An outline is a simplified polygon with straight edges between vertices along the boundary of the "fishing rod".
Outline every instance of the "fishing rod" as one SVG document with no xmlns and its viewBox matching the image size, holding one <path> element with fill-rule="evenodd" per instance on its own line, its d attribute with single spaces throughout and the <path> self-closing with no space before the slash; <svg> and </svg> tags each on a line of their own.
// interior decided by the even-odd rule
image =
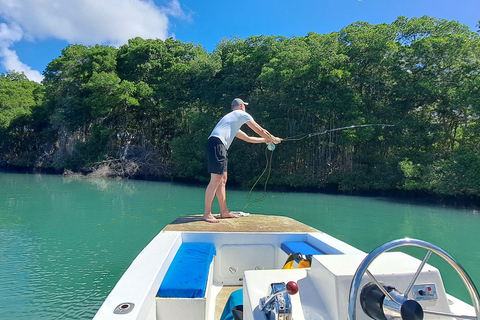
<svg viewBox="0 0 480 320">
<path fill-rule="evenodd" d="M 353 125 L 349 126 L 330 129 L 317 132 L 298 135 L 282 139 L 282 141 L 296 141 L 308 138 L 315 136 L 332 132 L 337 131 L 352 129 L 366 127 L 372 126 L 391 127 L 395 125 L 389 124 L 364 124 L 362 125 Z"/>
<path fill-rule="evenodd" d="M 270 177 L 271 169 L 272 156 L 276 146 L 273 142 L 269 142 L 265 150 L 266 165 L 263 171 L 250 190 L 247 198 L 247 202 L 242 211 L 245 212 L 245 209 L 251 204 L 257 202 L 263 201 L 266 197 L 266 189 L 269 178 Z M 298 135 L 289 137 L 282 139 L 282 141 L 297 141 L 301 140 L 315 136 L 337 131 L 352 129 L 374 126 L 381 126 L 382 128 L 387 127 L 391 127 L 396 126 L 391 124 L 365 124 L 361 125 L 354 125 L 336 128 L 330 129 L 325 130 L 317 132 Z M 264 189 L 264 194 L 262 198 L 257 200 L 249 201 L 251 193 L 260 180 L 263 176 L 268 169 L 268 174 L 265 182 Z M 267 154 L 267 150 L 271 151 L 270 160 Z"/>
</svg>

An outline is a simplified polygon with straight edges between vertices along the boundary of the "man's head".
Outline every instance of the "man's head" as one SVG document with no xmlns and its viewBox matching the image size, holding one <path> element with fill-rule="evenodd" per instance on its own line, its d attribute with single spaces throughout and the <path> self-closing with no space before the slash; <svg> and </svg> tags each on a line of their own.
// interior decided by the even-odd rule
<svg viewBox="0 0 480 320">
<path fill-rule="evenodd" d="M 239 98 L 235 98 L 232 102 L 231 105 L 231 109 L 234 109 L 242 105 L 247 105 L 249 104 L 243 101 L 243 100 Z"/>
</svg>

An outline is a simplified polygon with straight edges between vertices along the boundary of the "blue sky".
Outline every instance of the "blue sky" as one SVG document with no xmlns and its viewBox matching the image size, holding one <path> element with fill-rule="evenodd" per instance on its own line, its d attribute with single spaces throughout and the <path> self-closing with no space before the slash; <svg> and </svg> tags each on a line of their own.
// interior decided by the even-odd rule
<svg viewBox="0 0 480 320">
<path fill-rule="evenodd" d="M 210 53 L 222 39 L 237 36 L 244 38 L 254 35 L 304 36 L 311 31 L 322 34 L 338 31 L 342 28 L 356 21 L 364 21 L 374 24 L 393 22 L 398 16 L 415 17 L 428 16 L 458 21 L 467 26 L 473 31 L 477 31 L 477 24 L 480 19 L 480 0 L 298 0 L 294 1 L 278 0 L 247 0 L 241 1 L 221 0 L 0 0 L 0 73 L 12 70 L 23 72 L 32 80 L 39 82 L 42 78 L 42 73 L 49 62 L 61 55 L 61 50 L 71 43 L 79 43 L 87 45 L 106 44 L 118 46 L 135 37 L 164 39 L 170 37 L 186 42 L 200 44 Z"/>
</svg>

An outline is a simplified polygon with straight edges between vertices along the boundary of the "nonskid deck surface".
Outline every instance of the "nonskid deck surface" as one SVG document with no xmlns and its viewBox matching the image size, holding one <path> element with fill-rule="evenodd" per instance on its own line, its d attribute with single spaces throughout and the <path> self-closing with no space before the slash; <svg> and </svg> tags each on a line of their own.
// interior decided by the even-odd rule
<svg viewBox="0 0 480 320">
<path fill-rule="evenodd" d="M 309 226 L 287 217 L 251 214 L 249 216 L 236 218 L 224 219 L 219 219 L 220 223 L 208 223 L 203 220 L 201 215 L 192 215 L 181 217 L 177 219 L 165 227 L 163 231 L 207 232 L 247 232 L 260 233 L 264 232 L 273 233 L 281 232 L 292 233 L 319 232 L 320 231 Z"/>
</svg>

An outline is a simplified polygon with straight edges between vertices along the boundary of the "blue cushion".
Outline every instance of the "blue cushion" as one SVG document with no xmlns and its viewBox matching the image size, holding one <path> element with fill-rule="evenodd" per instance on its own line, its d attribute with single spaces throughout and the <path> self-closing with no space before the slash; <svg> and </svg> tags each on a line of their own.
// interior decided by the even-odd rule
<svg viewBox="0 0 480 320">
<path fill-rule="evenodd" d="M 305 242 L 285 242 L 281 244 L 281 246 L 282 250 L 288 254 L 291 254 L 300 253 L 304 255 L 321 255 L 325 253 Z"/>
<path fill-rule="evenodd" d="M 207 282 L 210 265 L 216 252 L 215 246 L 211 243 L 182 243 L 173 260 L 162 282 L 157 295 L 160 297 L 187 298 L 201 298 L 205 296 Z"/>
</svg>

